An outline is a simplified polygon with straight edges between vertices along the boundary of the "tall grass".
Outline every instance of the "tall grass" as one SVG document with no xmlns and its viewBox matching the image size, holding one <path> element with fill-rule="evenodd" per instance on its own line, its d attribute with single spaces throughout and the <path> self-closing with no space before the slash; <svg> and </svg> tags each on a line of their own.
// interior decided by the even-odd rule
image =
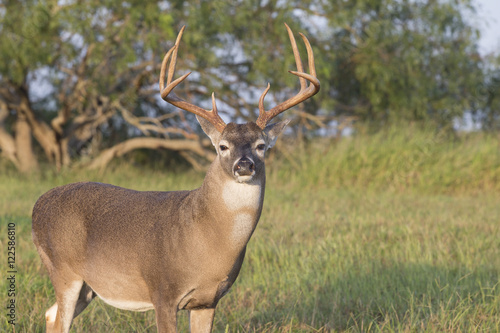
<svg viewBox="0 0 500 333">
<path fill-rule="evenodd" d="M 298 143 L 286 148 L 283 168 L 279 168 L 278 175 L 288 179 L 301 186 L 376 189 L 403 191 L 410 190 L 422 193 L 477 193 L 487 191 L 500 192 L 500 136 L 489 135 L 482 133 L 463 134 L 452 137 L 445 133 L 437 133 L 431 130 L 424 130 L 410 127 L 403 129 L 392 127 L 372 135 L 361 135 L 344 138 L 338 142 L 316 141 L 311 144 Z"/>
<path fill-rule="evenodd" d="M 289 147 L 284 144 L 268 160 L 268 181 L 264 209 L 260 223 L 248 246 L 247 256 L 239 277 L 229 294 L 220 301 L 215 321 L 215 332 L 495 332 L 500 331 L 500 189 L 498 182 L 500 173 L 499 145 L 494 138 L 483 135 L 471 135 L 449 139 L 428 131 L 392 129 L 376 135 L 346 138 L 338 142 L 316 142 Z M 44 328 L 44 312 L 55 300 L 51 284 L 31 241 L 30 210 L 39 195 L 54 186 L 79 180 L 94 180 L 137 189 L 168 190 L 194 188 L 202 182 L 203 174 L 194 172 L 172 173 L 161 170 L 139 169 L 125 162 L 115 169 L 102 173 L 77 172 L 49 173 L 28 177 L 7 173 L 0 175 L 0 248 L 6 249 L 6 223 L 15 222 L 17 230 L 18 332 L 42 332 Z M 73 332 L 156 332 L 153 311 L 139 313 L 117 310 L 96 299 L 74 322 Z M 180 332 L 187 331 L 187 314 L 179 313 Z M 7 252 L 3 250 L 0 254 L 2 273 L 6 272 Z M 0 331 L 13 331 L 2 316 Z M 6 280 L 1 277 L 0 290 L 6 290 Z"/>
</svg>

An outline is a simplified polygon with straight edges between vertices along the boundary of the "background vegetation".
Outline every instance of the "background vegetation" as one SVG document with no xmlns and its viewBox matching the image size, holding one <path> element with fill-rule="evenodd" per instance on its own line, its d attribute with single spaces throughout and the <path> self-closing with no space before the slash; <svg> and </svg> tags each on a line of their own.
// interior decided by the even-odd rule
<svg viewBox="0 0 500 333">
<path fill-rule="evenodd" d="M 209 143 L 201 139 L 193 115 L 169 107 L 158 95 L 157 82 L 162 55 L 170 48 L 181 25 L 188 26 L 179 53 L 178 74 L 193 71 L 188 81 L 179 87 L 179 94 L 197 104 L 210 108 L 210 92 L 215 90 L 219 108 L 227 121 L 256 120 L 257 100 L 269 81 L 272 88 L 268 100 L 270 106 L 286 99 L 299 90 L 296 77 L 286 72 L 295 66 L 283 23 L 287 22 L 296 33 L 303 32 L 308 36 L 315 51 L 318 76 L 322 85 L 321 93 L 288 113 L 296 133 L 302 133 L 309 137 L 320 134 L 340 135 L 345 126 L 357 132 L 362 128 L 374 131 L 396 124 L 402 126 L 413 123 L 452 131 L 463 121 L 487 131 L 499 130 L 500 61 L 497 55 L 481 55 L 478 51 L 479 30 L 469 23 L 475 16 L 475 2 L 471 0 L 428 1 L 424 0 L 300 1 L 147 1 L 104 1 L 4 0 L 0 4 L 0 148 L 4 158 L 21 171 L 30 172 L 47 164 L 56 169 L 76 167 L 104 168 L 110 159 L 140 148 L 165 148 L 200 168 L 212 157 Z"/>
<path fill-rule="evenodd" d="M 55 301 L 52 287 L 31 240 L 31 208 L 38 197 L 52 187 L 81 180 L 101 181 L 139 190 L 191 189 L 200 185 L 213 152 L 191 115 L 172 108 L 158 98 L 157 80 L 161 58 L 170 47 L 181 25 L 188 26 L 179 51 L 178 74 L 193 71 L 188 81 L 179 87 L 179 95 L 210 109 L 210 92 L 215 90 L 219 109 L 227 121 L 256 120 L 257 99 L 270 81 L 269 107 L 293 95 L 299 89 L 296 78 L 286 73 L 295 66 L 283 24 L 287 22 L 296 33 L 304 31 L 313 46 L 322 91 L 311 100 L 284 114 L 293 121 L 268 158 L 268 179 L 264 211 L 237 282 L 217 308 L 215 332 L 461 332 L 500 332 L 500 134 L 500 55 L 481 55 L 478 50 L 479 31 L 470 24 L 476 5 L 473 0 L 246 1 L 64 1 L 0 0 L 0 247 L 6 249 L 7 223 L 17 224 L 17 326 L 11 327 L 2 314 L 0 331 L 44 332 L 44 311 Z M 117 310 L 96 299 L 74 323 L 74 332 L 155 332 L 154 312 L 138 313 Z M 0 252 L 1 271 L 6 272 L 7 250 Z M 179 313 L 181 331 L 187 331 L 187 316 Z M 6 291 L 8 280 L 1 278 L 0 290 Z M 134 149 L 120 149 L 133 139 Z"/>
</svg>

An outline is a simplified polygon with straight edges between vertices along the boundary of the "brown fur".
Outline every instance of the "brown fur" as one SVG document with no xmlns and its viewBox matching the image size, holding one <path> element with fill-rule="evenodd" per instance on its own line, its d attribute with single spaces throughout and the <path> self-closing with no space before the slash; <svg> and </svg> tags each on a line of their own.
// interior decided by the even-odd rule
<svg viewBox="0 0 500 333">
<path fill-rule="evenodd" d="M 57 303 L 47 311 L 47 332 L 68 332 L 73 318 L 81 312 L 96 295 L 111 304 L 126 309 L 141 311 L 155 308 L 159 332 L 176 332 L 176 311 L 183 309 L 190 310 L 191 332 L 210 332 L 216 305 L 238 276 L 244 257 L 247 243 L 261 215 L 265 184 L 264 153 L 257 151 L 256 142 L 264 142 L 268 149 L 287 123 L 272 124 L 262 130 L 253 123 L 243 125 L 229 124 L 221 135 L 207 122 L 199 119 L 205 132 L 209 135 L 219 155 L 211 166 L 201 187 L 191 191 L 163 192 L 141 192 L 106 184 L 87 182 L 70 184 L 55 188 L 41 196 L 34 207 L 32 228 L 33 240 L 48 271 L 56 293 Z M 251 159 L 255 165 L 255 175 L 249 180 L 241 183 L 235 172 L 235 166 L 243 157 Z M 230 147 L 222 153 L 219 146 L 222 142 Z"/>
</svg>

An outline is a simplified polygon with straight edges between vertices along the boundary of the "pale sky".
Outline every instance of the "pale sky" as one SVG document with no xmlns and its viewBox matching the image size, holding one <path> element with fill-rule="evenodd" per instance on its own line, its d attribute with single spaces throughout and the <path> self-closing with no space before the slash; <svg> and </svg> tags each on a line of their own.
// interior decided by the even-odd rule
<svg viewBox="0 0 500 333">
<path fill-rule="evenodd" d="M 476 0 L 478 11 L 478 20 L 477 25 L 481 31 L 481 39 L 479 42 L 480 53 L 484 54 L 493 53 L 500 54 L 500 0 Z"/>
</svg>

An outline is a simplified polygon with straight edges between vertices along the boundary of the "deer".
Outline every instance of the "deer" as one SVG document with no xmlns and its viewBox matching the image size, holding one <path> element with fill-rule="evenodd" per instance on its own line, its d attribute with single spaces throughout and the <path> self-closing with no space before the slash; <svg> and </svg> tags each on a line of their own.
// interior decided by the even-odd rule
<svg viewBox="0 0 500 333">
<path fill-rule="evenodd" d="M 46 332 L 69 332 L 73 319 L 81 313 L 95 297 L 116 308 L 134 311 L 154 310 L 158 333 L 177 332 L 177 311 L 188 310 L 190 331 L 194 333 L 211 332 L 217 304 L 232 286 L 240 272 L 247 246 L 260 218 L 263 206 L 266 180 L 264 159 L 266 151 L 272 147 L 289 121 L 269 122 L 277 115 L 315 95 L 320 90 L 320 83 L 316 75 L 313 52 L 306 35 L 300 34 L 307 50 L 309 73 L 305 73 L 293 33 L 285 23 L 298 71 L 289 71 L 300 79 L 300 91 L 294 96 L 266 111 L 263 100 L 270 88 L 269 83 L 259 99 L 259 115 L 257 121 L 243 124 L 225 123 L 218 113 L 215 96 L 212 92 L 212 110 L 203 109 L 177 96 L 173 91 L 190 73 L 173 80 L 180 41 L 185 27 L 181 28 L 174 45 L 165 55 L 162 62 L 159 84 L 162 99 L 176 107 L 195 114 L 197 120 L 215 148 L 217 155 L 210 165 L 200 188 L 188 191 L 139 191 L 96 182 L 79 182 L 53 188 L 39 198 L 34 206 L 32 214 L 32 237 L 42 262 L 47 269 L 56 297 L 56 303 L 45 312 Z"/>
</svg>

